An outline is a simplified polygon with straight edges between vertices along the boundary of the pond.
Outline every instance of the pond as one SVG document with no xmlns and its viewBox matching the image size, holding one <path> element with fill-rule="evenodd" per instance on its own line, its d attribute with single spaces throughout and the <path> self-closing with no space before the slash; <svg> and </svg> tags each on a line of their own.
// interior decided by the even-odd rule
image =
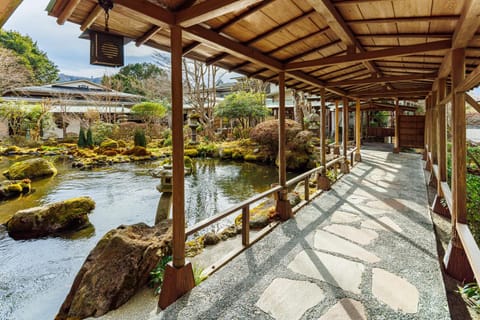
<svg viewBox="0 0 480 320">
<path fill-rule="evenodd" d="M 46 238 L 23 241 L 15 241 L 8 236 L 4 226 L 0 224 L 0 319 L 53 319 L 70 288 L 74 278 L 89 252 L 106 232 L 122 224 L 131 224 L 142 222 L 153 225 L 160 193 L 155 189 L 160 180 L 149 176 L 149 170 L 157 167 L 159 163 L 123 164 L 86 171 L 71 169 L 68 161 L 56 161 L 56 166 L 59 171 L 58 175 L 52 178 L 33 182 L 32 186 L 36 191 L 32 194 L 22 198 L 0 203 L 0 223 L 5 223 L 17 210 L 22 209 L 79 196 L 90 196 L 96 201 L 96 207 L 89 217 L 94 228 L 81 231 L 69 237 Z M 185 178 L 185 195 L 186 221 L 189 226 L 252 196 L 267 189 L 270 185 L 278 180 L 277 168 L 248 163 L 227 162 L 211 159 L 196 160 L 196 173 Z M 14 159 L 0 160 L 0 170 L 3 171 Z M 223 222 L 220 228 L 233 221 L 234 216 L 230 221 Z"/>
</svg>

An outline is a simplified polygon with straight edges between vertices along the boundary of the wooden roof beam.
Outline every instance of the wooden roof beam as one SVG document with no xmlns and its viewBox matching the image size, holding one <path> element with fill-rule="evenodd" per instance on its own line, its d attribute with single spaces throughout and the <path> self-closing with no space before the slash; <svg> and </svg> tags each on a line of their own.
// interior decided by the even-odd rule
<svg viewBox="0 0 480 320">
<path fill-rule="evenodd" d="M 422 44 L 405 46 L 373 51 L 369 51 L 341 56 L 330 57 L 300 62 L 294 62 L 286 64 L 286 70 L 293 70 L 313 67 L 346 63 L 352 63 L 360 61 L 367 61 L 393 57 L 404 56 L 417 53 L 435 51 L 447 49 L 450 49 L 451 45 L 451 40 L 442 40 L 444 41 L 431 42 Z"/>
<path fill-rule="evenodd" d="M 361 53 L 365 51 L 361 44 L 355 36 L 348 25 L 345 22 L 345 21 L 330 0 L 307 0 L 314 9 L 325 19 L 327 23 L 336 35 L 346 44 L 347 48 L 349 47 L 353 49 L 352 51 L 356 51 L 358 49 Z M 363 61 L 364 65 L 372 72 L 376 72 L 380 75 L 381 73 L 378 69 L 373 62 Z"/>
<path fill-rule="evenodd" d="M 139 47 L 144 44 L 152 38 L 155 34 L 161 30 L 162 30 L 162 27 L 154 26 L 148 31 L 146 33 L 136 40 L 136 46 Z"/>
<path fill-rule="evenodd" d="M 308 39 L 311 38 L 322 35 L 330 29 L 331 28 L 327 27 L 316 32 L 308 34 L 302 37 L 296 39 L 285 44 L 281 46 L 266 52 L 267 55 L 273 54 L 279 51 L 283 50 L 288 47 L 299 43 Z"/>
<path fill-rule="evenodd" d="M 157 26 L 175 25 L 175 15 L 171 12 L 158 6 L 147 0 L 138 0 L 134 1 L 128 0 L 114 0 L 115 6 L 121 6 L 130 10 L 134 11 L 141 16 L 144 20 L 153 24 Z"/>
<path fill-rule="evenodd" d="M 452 48 L 463 48 L 468 46 L 468 44 L 480 27 L 480 20 L 478 17 L 480 14 L 480 2 L 473 0 L 466 0 L 462 12 L 455 29 L 452 41 Z M 444 57 L 441 66 L 439 69 L 439 78 L 447 78 L 451 71 L 452 67 L 451 60 L 452 62 L 451 51 Z M 436 90 L 437 81 L 431 89 Z"/>
<path fill-rule="evenodd" d="M 294 61 L 305 57 L 309 55 L 332 46 L 340 44 L 342 41 L 338 39 L 323 45 L 319 47 L 316 47 L 312 49 L 305 52 L 303 52 L 287 59 L 282 62 L 286 63 L 289 63 Z"/>
<path fill-rule="evenodd" d="M 268 71 L 270 69 L 266 68 L 263 68 L 247 75 L 247 77 L 252 78 L 250 77 L 255 77 L 259 75 L 264 72 Z"/>
<path fill-rule="evenodd" d="M 222 60 L 228 56 L 230 55 L 227 53 L 221 53 L 217 55 L 206 60 L 206 65 L 209 66 L 218 62 Z"/>
<path fill-rule="evenodd" d="M 303 20 L 308 18 L 313 15 L 316 14 L 316 10 L 311 10 L 298 16 L 293 19 L 286 22 L 278 25 L 272 29 L 257 36 L 252 39 L 245 42 L 244 43 L 244 44 L 249 45 L 262 40 L 282 30 Z"/>
<path fill-rule="evenodd" d="M 477 86 L 480 82 L 480 65 L 479 65 L 459 84 L 456 90 L 458 92 L 465 92 Z"/>
<path fill-rule="evenodd" d="M 330 86 L 337 87 L 353 85 L 370 84 L 376 83 L 393 82 L 407 81 L 411 80 L 428 79 L 435 79 L 438 75 L 435 73 L 429 73 L 431 74 L 411 75 L 399 76 L 374 78 L 370 78 L 355 80 L 346 80 L 335 82 L 327 82 L 326 85 L 328 87 Z"/>
<path fill-rule="evenodd" d="M 196 41 L 184 47 L 183 46 L 182 53 L 184 57 L 186 55 L 201 45 L 201 43 Z"/>
<path fill-rule="evenodd" d="M 187 8 L 176 13 L 176 23 L 183 27 L 190 27 L 226 14 L 232 12 L 241 10 L 244 8 L 260 2 L 262 0 L 219 0 L 215 1 L 205 1 L 193 6 Z"/>
<path fill-rule="evenodd" d="M 379 34 L 356 34 L 356 38 L 358 39 L 375 38 L 388 38 L 386 39 L 395 38 L 401 38 L 412 39 L 419 38 L 423 39 L 430 38 L 449 39 L 452 38 L 452 34 L 444 33 L 432 33 L 428 34 L 424 33 L 401 33 L 397 34 L 391 33 L 381 33 Z"/>
<path fill-rule="evenodd" d="M 63 10 L 59 15 L 57 19 L 57 24 L 62 25 L 68 20 L 80 2 L 80 0 L 73 0 L 69 1 Z"/>
<path fill-rule="evenodd" d="M 94 8 L 89 14 L 88 16 L 82 24 L 80 28 L 81 31 L 84 31 L 88 29 L 95 21 L 104 11 L 102 7 L 99 7 L 101 6 L 97 4 Z"/>
<path fill-rule="evenodd" d="M 264 7 L 273 2 L 275 0 L 264 0 L 252 6 L 251 6 L 246 10 L 234 18 L 228 21 L 221 25 L 217 28 L 215 28 L 215 31 L 221 32 L 240 21 L 260 10 Z"/>
</svg>

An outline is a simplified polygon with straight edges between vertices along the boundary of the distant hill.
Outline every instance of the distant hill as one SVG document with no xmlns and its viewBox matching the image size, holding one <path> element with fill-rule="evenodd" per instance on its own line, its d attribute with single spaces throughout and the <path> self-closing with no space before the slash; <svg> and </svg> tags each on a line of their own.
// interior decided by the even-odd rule
<svg viewBox="0 0 480 320">
<path fill-rule="evenodd" d="M 82 77 L 78 76 L 68 75 L 61 73 L 60 72 L 58 82 L 64 82 L 80 80 L 88 80 L 95 83 L 100 84 L 101 84 L 102 77 Z"/>
</svg>

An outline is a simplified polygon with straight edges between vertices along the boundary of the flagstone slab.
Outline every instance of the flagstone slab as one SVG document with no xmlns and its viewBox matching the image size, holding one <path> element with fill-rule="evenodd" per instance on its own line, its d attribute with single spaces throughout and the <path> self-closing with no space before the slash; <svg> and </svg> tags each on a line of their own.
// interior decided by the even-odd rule
<svg viewBox="0 0 480 320">
<path fill-rule="evenodd" d="M 333 223 L 350 223 L 357 222 L 361 219 L 359 215 L 342 211 L 337 211 L 332 214 L 330 221 Z"/>
<path fill-rule="evenodd" d="M 360 229 L 350 226 L 335 224 L 330 225 L 323 228 L 323 229 L 329 232 L 347 239 L 355 242 L 362 245 L 367 245 L 369 244 L 378 237 L 378 233 L 372 230 L 368 229 Z"/>
<path fill-rule="evenodd" d="M 293 320 L 300 319 L 306 311 L 321 302 L 325 297 L 323 290 L 314 283 L 307 281 L 299 281 L 282 278 L 278 278 L 273 281 L 263 293 L 255 305 L 275 319 L 280 320 Z"/>
<path fill-rule="evenodd" d="M 360 285 L 365 267 L 363 264 L 338 257 L 325 253 L 319 252 L 315 250 L 308 249 L 300 252 L 288 266 L 288 268 L 294 272 L 301 274 L 307 277 L 324 281 L 332 285 L 339 287 L 344 290 L 357 294 L 361 294 Z"/>
<path fill-rule="evenodd" d="M 403 278 L 400 277 L 383 269 L 377 268 L 373 268 L 372 273 L 372 293 L 377 299 L 386 304 L 393 309 L 408 313 L 415 313 L 418 311 L 419 293 L 416 287 Z"/>
<path fill-rule="evenodd" d="M 339 301 L 324 314 L 324 315 L 319 318 L 319 320 L 367 320 L 366 312 L 364 306 L 360 302 L 353 299 L 348 298 L 344 298 Z"/>
<path fill-rule="evenodd" d="M 382 217 L 374 221 L 373 219 L 362 222 L 361 227 L 365 228 L 388 231 L 394 232 L 403 233 L 403 231 L 394 221 L 387 217 Z"/>
<path fill-rule="evenodd" d="M 358 245 L 322 230 L 317 230 L 314 237 L 314 248 L 318 250 L 333 252 L 360 259 L 367 262 L 374 263 L 381 260 L 374 254 L 366 250 Z"/>
</svg>

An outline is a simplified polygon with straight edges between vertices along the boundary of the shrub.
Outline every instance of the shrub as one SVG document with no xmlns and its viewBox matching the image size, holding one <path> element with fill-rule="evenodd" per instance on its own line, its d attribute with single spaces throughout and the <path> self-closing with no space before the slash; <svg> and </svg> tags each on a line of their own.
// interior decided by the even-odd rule
<svg viewBox="0 0 480 320">
<path fill-rule="evenodd" d="M 147 144 L 146 140 L 145 133 L 143 130 L 137 129 L 134 134 L 134 145 L 136 146 L 140 146 L 145 148 Z"/>
<path fill-rule="evenodd" d="M 112 138 L 113 134 L 113 133 L 118 126 L 117 125 L 104 122 L 96 122 L 95 124 L 91 126 L 92 133 L 93 139 L 93 144 L 96 145 L 100 145 L 102 141 L 106 139 L 107 138 Z"/>
<path fill-rule="evenodd" d="M 78 147 L 83 148 L 87 147 L 87 141 L 85 131 L 83 127 L 80 127 L 78 140 L 77 143 Z"/>
<path fill-rule="evenodd" d="M 290 145 L 290 149 L 296 150 L 299 151 L 307 151 L 313 135 L 313 133 L 305 130 L 298 133 L 293 140 Z"/>
<path fill-rule="evenodd" d="M 88 147 L 92 147 L 94 144 L 93 138 L 93 134 L 91 128 L 89 127 L 86 134 L 86 144 Z"/>
<path fill-rule="evenodd" d="M 279 137 L 278 133 L 279 129 L 279 120 L 269 120 L 259 124 L 251 131 L 250 136 L 251 139 L 259 144 L 264 146 L 268 148 L 270 152 L 275 154 L 278 150 L 278 145 Z M 286 126 L 286 137 L 287 143 L 293 140 L 296 135 L 301 131 L 301 125 L 293 120 L 287 119 L 285 124 Z"/>
</svg>

